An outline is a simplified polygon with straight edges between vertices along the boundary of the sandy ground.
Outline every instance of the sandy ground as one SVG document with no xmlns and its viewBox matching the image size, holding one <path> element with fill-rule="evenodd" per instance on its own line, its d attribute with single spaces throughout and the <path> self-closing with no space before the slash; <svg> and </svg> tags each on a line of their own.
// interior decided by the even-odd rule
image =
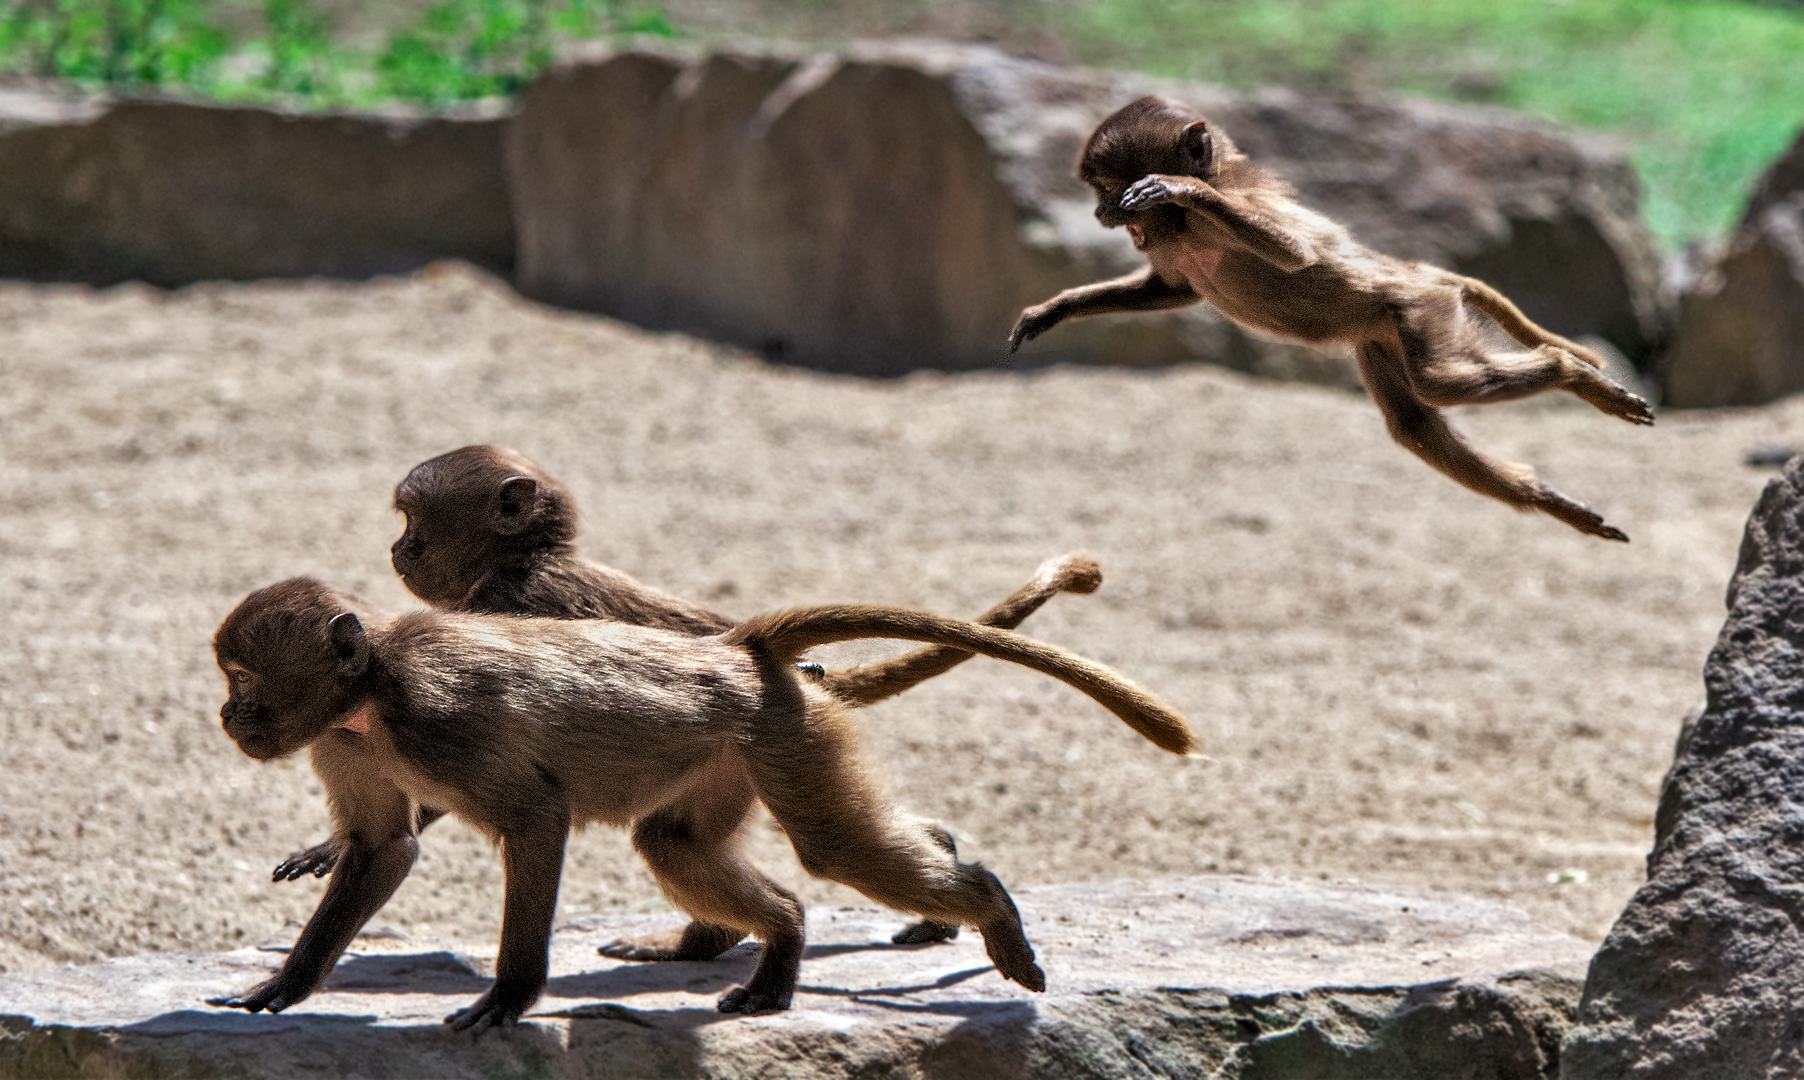
<svg viewBox="0 0 1804 1080">
<path fill-rule="evenodd" d="M 324 883 L 271 884 L 271 865 L 327 832 L 326 808 L 305 760 L 254 764 L 217 729 L 223 686 L 208 649 L 215 624 L 248 590 L 292 574 L 319 574 L 396 608 L 409 604 L 385 560 L 399 527 L 388 492 L 416 461 L 468 442 L 502 442 L 534 455 L 568 483 L 587 511 L 586 553 L 734 614 L 811 602 L 872 600 L 972 615 L 1006 594 L 1050 554 L 1083 549 L 1105 566 L 1099 594 L 1055 600 L 1026 629 L 1116 666 L 1186 710 L 1206 738 L 1213 764 L 1164 756 L 1082 697 L 1030 672 L 980 660 L 864 714 L 869 749 L 902 805 L 951 825 L 964 850 L 1014 884 L 1214 871 L 1433 887 L 1507 900 L 1561 929 L 1598 939 L 1640 879 L 1658 785 L 1680 721 L 1697 703 L 1743 521 L 1768 474 L 1741 464 L 1745 451 L 1804 431 L 1804 400 L 1741 412 L 1668 414 L 1647 431 L 1561 400 L 1489 408 L 1463 418 L 1486 447 L 1525 461 L 1630 532 L 1633 545 L 1606 544 L 1467 494 L 1389 442 L 1374 408 L 1358 394 L 1249 380 L 1216 370 L 1004 372 L 871 383 L 774 368 L 711 344 L 530 306 L 490 281 L 455 270 L 396 281 L 199 287 L 175 293 L 0 285 L 0 964 L 9 970 L 153 950 L 218 948 L 263 939 L 311 912 Z M 429 831 L 419 865 L 379 920 L 404 930 L 483 941 L 499 926 L 498 858 L 460 824 Z M 560 902 L 564 913 L 655 910 L 663 903 L 621 834 L 596 828 L 574 838 Z M 813 901 L 852 896 L 804 875 L 764 820 L 751 829 L 755 858 Z"/>
</svg>

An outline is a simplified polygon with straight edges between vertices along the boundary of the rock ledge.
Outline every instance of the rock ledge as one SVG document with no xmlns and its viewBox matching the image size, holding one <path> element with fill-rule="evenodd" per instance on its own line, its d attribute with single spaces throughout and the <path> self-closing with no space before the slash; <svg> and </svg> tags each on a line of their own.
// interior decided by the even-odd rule
<svg viewBox="0 0 1804 1080">
<path fill-rule="evenodd" d="M 322 993 L 279 1017 L 208 1009 L 202 998 L 248 986 L 281 960 L 276 948 L 211 955 L 140 957 L 0 979 L 0 1077 L 226 1075 L 737 1077 L 1266 1077 L 1550 1078 L 1574 1009 L 1589 945 L 1540 927 L 1514 909 L 1465 897 L 1312 886 L 1267 879 L 1204 877 L 1041 887 L 1016 894 L 1051 985 L 1046 995 L 1031 995 L 996 976 L 972 932 L 949 945 L 899 949 L 886 943 L 902 918 L 873 908 L 814 908 L 796 1008 L 785 1014 L 739 1019 L 714 1012 L 714 997 L 750 973 L 756 946 L 743 945 L 717 962 L 626 966 L 595 955 L 597 943 L 675 922 L 677 915 L 582 918 L 559 929 L 553 944 L 552 981 L 527 1023 L 505 1038 L 472 1039 L 443 1030 L 441 1017 L 481 993 L 493 949 L 379 936 L 360 938 Z"/>
</svg>

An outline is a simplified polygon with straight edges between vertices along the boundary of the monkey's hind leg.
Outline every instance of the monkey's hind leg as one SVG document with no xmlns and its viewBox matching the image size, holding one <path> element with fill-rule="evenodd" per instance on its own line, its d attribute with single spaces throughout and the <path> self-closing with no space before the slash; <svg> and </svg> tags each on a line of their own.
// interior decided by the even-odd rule
<svg viewBox="0 0 1804 1080">
<path fill-rule="evenodd" d="M 1605 523 L 1601 515 L 1539 481 L 1530 466 L 1497 460 L 1478 451 L 1451 429 L 1442 413 L 1418 398 L 1398 360 L 1390 351 L 1397 343 L 1368 340 L 1360 344 L 1355 352 L 1366 387 L 1383 413 L 1393 438 L 1439 471 L 1472 490 L 1523 510 L 1540 510 L 1582 532 L 1605 539 L 1627 542 L 1627 534 Z"/>
<path fill-rule="evenodd" d="M 689 788 L 676 798 L 646 816 L 635 824 L 634 845 L 664 886 L 667 878 L 678 880 L 685 860 L 732 858 L 725 854 L 750 810 L 755 797 L 740 761 L 723 755 L 702 768 Z M 712 960 L 741 941 L 752 928 L 711 923 L 696 919 L 682 929 L 615 940 L 597 948 L 600 954 L 611 958 L 637 962 Z M 681 901 L 676 902 L 693 916 L 695 912 Z"/>
<path fill-rule="evenodd" d="M 811 874 L 848 885 L 881 904 L 950 925 L 972 925 L 981 932 L 988 955 L 1003 976 L 1039 992 L 1046 984 L 1011 897 L 994 874 L 978 865 L 961 863 L 935 834 L 935 828 L 895 812 L 876 789 L 861 760 L 852 723 L 839 703 L 775 703 L 768 699 L 745 753 L 756 792 L 788 835 L 803 868 Z"/>
<path fill-rule="evenodd" d="M 1409 380 L 1422 401 L 1433 406 L 1488 403 L 1519 399 L 1550 389 L 1565 389 L 1606 414 L 1637 424 L 1652 425 L 1655 417 L 1647 402 L 1601 372 L 1602 361 L 1593 352 L 1530 323 L 1500 296 L 1487 288 L 1493 298 L 1502 302 L 1528 329 L 1511 330 L 1527 350 L 1505 351 L 1486 350 L 1467 321 L 1459 290 L 1436 288 L 1408 313 L 1399 334 Z M 1489 307 L 1473 304 L 1496 317 Z"/>
<path fill-rule="evenodd" d="M 939 922 L 932 920 L 922 920 L 895 933 L 891 939 L 892 943 L 900 945 L 932 944 L 957 939 L 961 928 L 956 924 Z M 950 832 L 941 826 L 930 824 L 926 826 L 931 839 L 956 859 L 956 844 Z"/>
<path fill-rule="evenodd" d="M 798 899 L 744 861 L 732 845 L 698 850 L 683 830 L 642 826 L 635 832 L 635 843 L 645 855 L 665 894 L 697 920 L 690 926 L 732 927 L 728 933 L 750 932 L 765 944 L 760 961 L 751 978 L 742 986 L 728 992 L 717 1003 L 720 1012 L 757 1013 L 785 1010 L 790 1006 L 798 976 L 804 940 L 804 912 Z"/>
</svg>

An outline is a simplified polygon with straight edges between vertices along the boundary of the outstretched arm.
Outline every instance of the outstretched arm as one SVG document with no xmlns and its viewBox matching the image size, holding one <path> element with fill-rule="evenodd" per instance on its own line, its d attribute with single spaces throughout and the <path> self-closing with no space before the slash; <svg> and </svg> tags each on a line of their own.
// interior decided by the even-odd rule
<svg viewBox="0 0 1804 1080">
<path fill-rule="evenodd" d="M 1022 343 L 1035 337 L 1067 318 L 1115 312 L 1158 310 L 1186 306 L 1198 302 L 1201 298 L 1184 282 L 1168 283 L 1149 267 L 1123 277 L 1065 290 L 1046 302 L 1024 309 L 1009 337 L 1010 352 L 1016 352 Z"/>
<path fill-rule="evenodd" d="M 1234 244 L 1287 272 L 1300 270 L 1317 262 L 1317 254 L 1309 241 L 1282 226 L 1244 200 L 1227 195 L 1200 179 L 1188 176 L 1154 174 L 1142 178 L 1127 189 L 1118 204 L 1123 211 L 1139 211 L 1166 202 L 1202 214 L 1220 226 Z"/>
<path fill-rule="evenodd" d="M 340 842 L 337 864 L 324 897 L 277 975 L 239 996 L 207 999 L 211 1005 L 277 1013 L 311 995 L 330 973 L 342 953 L 369 918 L 388 901 L 408 873 L 419 849 L 412 827 L 412 807 L 405 795 L 385 781 L 363 783 L 356 793 L 334 792 L 334 804 L 355 806 L 360 820 L 351 823 Z"/>
</svg>

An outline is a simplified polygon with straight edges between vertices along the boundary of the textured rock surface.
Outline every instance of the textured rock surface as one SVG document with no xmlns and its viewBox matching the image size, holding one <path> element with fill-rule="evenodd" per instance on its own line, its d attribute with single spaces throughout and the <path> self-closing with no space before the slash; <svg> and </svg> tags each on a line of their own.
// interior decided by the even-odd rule
<svg viewBox="0 0 1804 1080">
<path fill-rule="evenodd" d="M 1663 402 L 1669 405 L 1696 407 L 1761 404 L 1804 389 L 1804 137 L 1802 133 L 1789 152 L 1769 168 L 1755 187 L 1746 215 L 1729 247 L 1682 296 L 1672 348 L 1659 365 Z"/>
<path fill-rule="evenodd" d="M 512 227 L 501 164 L 499 119 L 413 119 L 370 116 L 288 115 L 267 110 L 136 100 L 115 103 L 11 89 L 0 93 L 0 276 L 106 284 L 135 279 L 171 286 L 202 280 L 323 275 L 356 278 L 415 269 L 433 260 L 454 257 L 505 272 L 514 260 Z"/>
<path fill-rule="evenodd" d="M 551 985 L 524 1028 L 505 1039 L 452 1035 L 438 1021 L 482 992 L 491 950 L 376 936 L 362 938 L 321 994 L 279 1017 L 209 1010 L 202 998 L 250 984 L 281 961 L 278 952 L 249 949 L 211 956 L 147 956 L 0 980 L 0 1077 L 261 1075 L 458 1076 L 1110 1077 L 1529 1078 L 1553 1076 L 1560 1036 L 1569 1019 L 1587 946 L 1539 927 L 1515 909 L 1458 896 L 1315 888 L 1283 881 L 1208 877 L 1041 887 L 1017 895 L 1050 982 L 1050 993 L 1034 996 L 998 978 L 971 932 L 953 944 L 911 949 L 880 945 L 902 920 L 872 908 L 815 908 L 796 1008 L 787 1014 L 731 1019 L 713 1011 L 714 997 L 750 973 L 755 946 L 743 945 L 718 962 L 624 966 L 595 956 L 595 944 L 675 921 L 673 915 L 584 919 L 561 929 L 553 945 Z"/>
<path fill-rule="evenodd" d="M 1635 894 L 1590 967 L 1579 1027 L 1567 1040 L 1562 1075 L 1572 1080 L 1629 1077 L 1662 1080 L 1796 1076 L 1804 1072 L 1804 1016 L 1797 1005 L 1804 992 L 1804 745 L 1804 458 L 1796 460 L 1767 487 L 1748 524 L 1729 596 L 1730 614 L 1706 667 L 1707 707 L 1687 731 L 1662 795 L 1648 883 Z"/>
<path fill-rule="evenodd" d="M 635 53 L 564 65 L 532 88 L 510 133 L 510 174 L 520 238 L 518 282 L 527 295 L 657 326 L 693 329 L 831 370 L 888 375 L 919 367 L 970 368 L 994 364 L 1019 308 L 1063 287 L 1142 266 L 1125 235 L 1096 225 L 1091 194 L 1071 174 L 1082 141 L 1107 112 L 1144 92 L 1168 92 L 1204 108 L 1249 152 L 1297 185 L 1305 201 L 1344 221 L 1376 249 L 1474 272 L 1509 292 L 1532 316 L 1569 335 L 1600 334 L 1638 362 L 1660 336 L 1657 254 L 1636 214 L 1637 186 L 1625 160 L 1610 149 L 1577 147 L 1504 112 L 1404 103 L 1313 98 L 1277 91 L 1245 96 L 1205 86 L 1052 66 L 978 47 L 888 42 L 832 56 L 716 55 L 694 60 Z M 1029 346 L 1027 360 L 1154 364 L 1201 358 L 1274 376 L 1350 382 L 1346 358 L 1249 337 L 1202 307 L 1181 313 L 1095 319 L 1067 324 Z"/>
</svg>

